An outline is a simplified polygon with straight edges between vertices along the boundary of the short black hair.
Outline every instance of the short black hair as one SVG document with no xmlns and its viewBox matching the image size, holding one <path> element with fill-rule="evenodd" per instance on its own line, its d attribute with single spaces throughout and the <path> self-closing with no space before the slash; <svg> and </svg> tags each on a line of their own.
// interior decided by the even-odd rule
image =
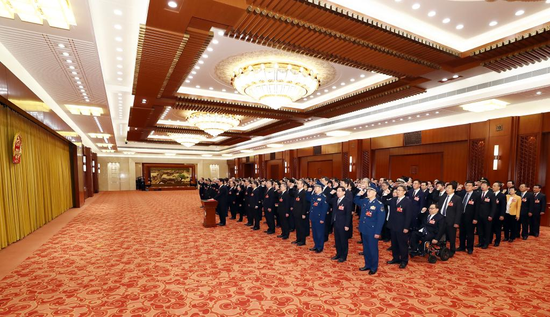
<svg viewBox="0 0 550 317">
<path fill-rule="evenodd" d="M 464 185 L 471 184 L 474 186 L 475 184 L 473 181 L 469 180 L 467 180 L 464 184 Z"/>
<path fill-rule="evenodd" d="M 446 186 L 446 187 L 451 186 L 453 190 L 456 190 L 457 186 L 457 182 L 456 181 L 453 181 L 449 182 Z"/>
</svg>

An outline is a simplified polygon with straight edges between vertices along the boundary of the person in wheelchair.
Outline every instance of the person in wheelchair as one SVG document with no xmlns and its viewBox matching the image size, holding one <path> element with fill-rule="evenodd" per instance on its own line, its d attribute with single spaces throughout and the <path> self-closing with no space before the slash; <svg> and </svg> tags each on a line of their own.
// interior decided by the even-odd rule
<svg viewBox="0 0 550 317">
<path fill-rule="evenodd" d="M 436 244 L 440 241 L 436 240 L 436 238 L 441 231 L 442 233 L 445 229 L 445 220 L 443 216 L 439 211 L 437 204 L 431 204 L 429 207 L 429 215 L 423 219 L 422 223 L 421 228 L 413 232 L 412 232 L 410 244 L 411 246 L 411 257 L 418 255 L 423 256 L 425 251 L 424 248 L 424 243 L 427 241 L 431 241 L 432 244 Z"/>
</svg>

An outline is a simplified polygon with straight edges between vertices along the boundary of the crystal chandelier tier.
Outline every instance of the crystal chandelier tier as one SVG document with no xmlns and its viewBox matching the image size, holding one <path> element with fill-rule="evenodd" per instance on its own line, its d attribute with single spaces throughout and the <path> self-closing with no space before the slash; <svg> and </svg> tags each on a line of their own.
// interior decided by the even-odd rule
<svg viewBox="0 0 550 317">
<path fill-rule="evenodd" d="M 204 135 L 191 134 L 169 133 L 170 138 L 171 138 L 175 141 L 186 147 L 190 147 L 195 145 L 207 139 Z"/>
<path fill-rule="evenodd" d="M 243 95 L 247 95 L 260 102 L 274 109 L 278 109 L 284 106 L 288 105 L 297 100 L 308 96 L 315 92 L 319 87 L 321 82 L 316 73 L 312 70 L 298 64 L 282 62 L 272 62 L 249 65 L 243 68 L 237 69 L 233 74 L 231 82 L 235 89 Z"/>
<path fill-rule="evenodd" d="M 240 124 L 240 120 L 236 116 L 216 113 L 210 113 L 196 112 L 191 114 L 188 118 L 188 122 L 194 126 L 215 137 L 224 132 L 228 130 L 232 129 L 236 127 Z"/>
</svg>

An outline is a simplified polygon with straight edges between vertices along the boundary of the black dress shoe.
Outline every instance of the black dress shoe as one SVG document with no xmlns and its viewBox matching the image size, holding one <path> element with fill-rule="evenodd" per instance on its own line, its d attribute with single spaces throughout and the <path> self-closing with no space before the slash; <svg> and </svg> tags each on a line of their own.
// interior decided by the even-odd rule
<svg viewBox="0 0 550 317">
<path fill-rule="evenodd" d="M 505 241 L 505 242 L 510 240 L 507 238 L 506 238 L 502 240 Z"/>
<path fill-rule="evenodd" d="M 456 252 L 451 250 L 449 254 L 450 259 L 451 258 L 454 257 L 455 253 Z"/>
<path fill-rule="evenodd" d="M 254 230 L 257 231 L 255 230 L 260 230 L 260 228 L 256 227 L 252 229 Z"/>
<path fill-rule="evenodd" d="M 494 245 L 496 247 L 497 247 L 501 244 L 499 242 L 495 242 Z"/>
<path fill-rule="evenodd" d="M 361 244 L 364 243 L 360 240 L 356 242 L 359 244 Z"/>
<path fill-rule="evenodd" d="M 402 269 L 406 268 L 407 264 L 406 262 L 402 262 L 401 264 L 400 262 L 399 268 Z"/>
<path fill-rule="evenodd" d="M 225 226 L 225 224 L 219 223 L 216 225 L 221 226 Z"/>
<path fill-rule="evenodd" d="M 237 222 L 244 222 L 242 221 L 244 220 L 241 219 L 237 220 Z"/>
<path fill-rule="evenodd" d="M 337 256 L 338 255 L 334 256 L 330 259 L 333 260 L 337 260 L 340 258 Z"/>
<path fill-rule="evenodd" d="M 388 251 L 392 251 L 392 247 L 390 247 L 386 250 Z"/>
<path fill-rule="evenodd" d="M 315 248 L 310 248 L 309 251 L 317 251 L 317 249 Z"/>
<path fill-rule="evenodd" d="M 337 260 L 339 261 L 337 262 L 341 263 L 347 261 L 345 259 L 341 258 Z"/>
<path fill-rule="evenodd" d="M 476 247 L 480 247 L 484 246 L 480 243 L 479 243 L 474 246 Z"/>
<path fill-rule="evenodd" d="M 289 238 L 288 236 L 283 236 L 282 239 L 285 240 Z"/>
<path fill-rule="evenodd" d="M 488 247 L 488 245 L 484 245 L 480 248 L 485 249 L 489 248 Z"/>
<path fill-rule="evenodd" d="M 315 252 L 317 253 L 321 253 L 324 251 L 322 250 L 317 249 Z"/>
<path fill-rule="evenodd" d="M 365 266 L 360 268 L 359 267 L 359 271 L 366 271 L 371 269 Z"/>
<path fill-rule="evenodd" d="M 292 241 L 292 244 L 297 244 L 299 242 L 295 240 L 296 241 Z"/>
<path fill-rule="evenodd" d="M 458 252 L 462 252 L 466 251 L 466 249 L 462 247 L 459 248 L 455 250 Z"/>
<path fill-rule="evenodd" d="M 236 217 L 232 217 L 229 219 L 234 220 L 236 219 Z"/>
<path fill-rule="evenodd" d="M 289 232 L 294 232 L 296 230 L 294 229 L 290 229 Z"/>
<path fill-rule="evenodd" d="M 470 256 L 473 252 L 473 250 L 468 250 L 467 252 Z"/>
<path fill-rule="evenodd" d="M 244 225 L 249 226 L 253 226 L 253 224 L 247 223 Z"/>
<path fill-rule="evenodd" d="M 277 238 L 282 238 L 284 236 L 282 235 L 278 235 Z"/>
<path fill-rule="evenodd" d="M 376 274 L 377 271 L 376 270 L 372 271 L 374 270 L 370 270 L 369 273 L 369 275 L 373 275 Z"/>
<path fill-rule="evenodd" d="M 533 236 L 538 238 L 539 236 L 539 234 L 533 234 L 535 235 Z"/>
<path fill-rule="evenodd" d="M 275 234 L 275 232 L 273 231 L 267 231 L 267 234 L 270 235 Z"/>
<path fill-rule="evenodd" d="M 512 243 L 515 239 L 509 239 L 508 242 Z"/>
<path fill-rule="evenodd" d="M 529 238 L 525 236 L 526 237 L 522 237 L 523 240 L 527 240 Z"/>
<path fill-rule="evenodd" d="M 387 261 L 387 264 L 398 264 L 401 262 L 397 260 L 390 260 L 392 261 Z"/>
<path fill-rule="evenodd" d="M 364 255 L 364 254 L 363 250 L 362 252 L 357 253 L 360 255 Z"/>
<path fill-rule="evenodd" d="M 299 246 L 304 246 L 305 244 L 305 242 L 300 242 L 296 244 Z"/>
<path fill-rule="evenodd" d="M 268 233 L 269 231 L 270 230 L 265 230 L 264 233 Z"/>
</svg>

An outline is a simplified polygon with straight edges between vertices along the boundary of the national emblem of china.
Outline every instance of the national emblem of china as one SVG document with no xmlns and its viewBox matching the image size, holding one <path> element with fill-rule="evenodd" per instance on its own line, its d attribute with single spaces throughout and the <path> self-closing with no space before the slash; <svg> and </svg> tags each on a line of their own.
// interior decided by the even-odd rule
<svg viewBox="0 0 550 317">
<path fill-rule="evenodd" d="M 14 138 L 13 147 L 13 162 L 14 164 L 18 164 L 21 162 L 22 146 L 22 138 L 20 134 L 21 133 L 17 133 Z"/>
</svg>

